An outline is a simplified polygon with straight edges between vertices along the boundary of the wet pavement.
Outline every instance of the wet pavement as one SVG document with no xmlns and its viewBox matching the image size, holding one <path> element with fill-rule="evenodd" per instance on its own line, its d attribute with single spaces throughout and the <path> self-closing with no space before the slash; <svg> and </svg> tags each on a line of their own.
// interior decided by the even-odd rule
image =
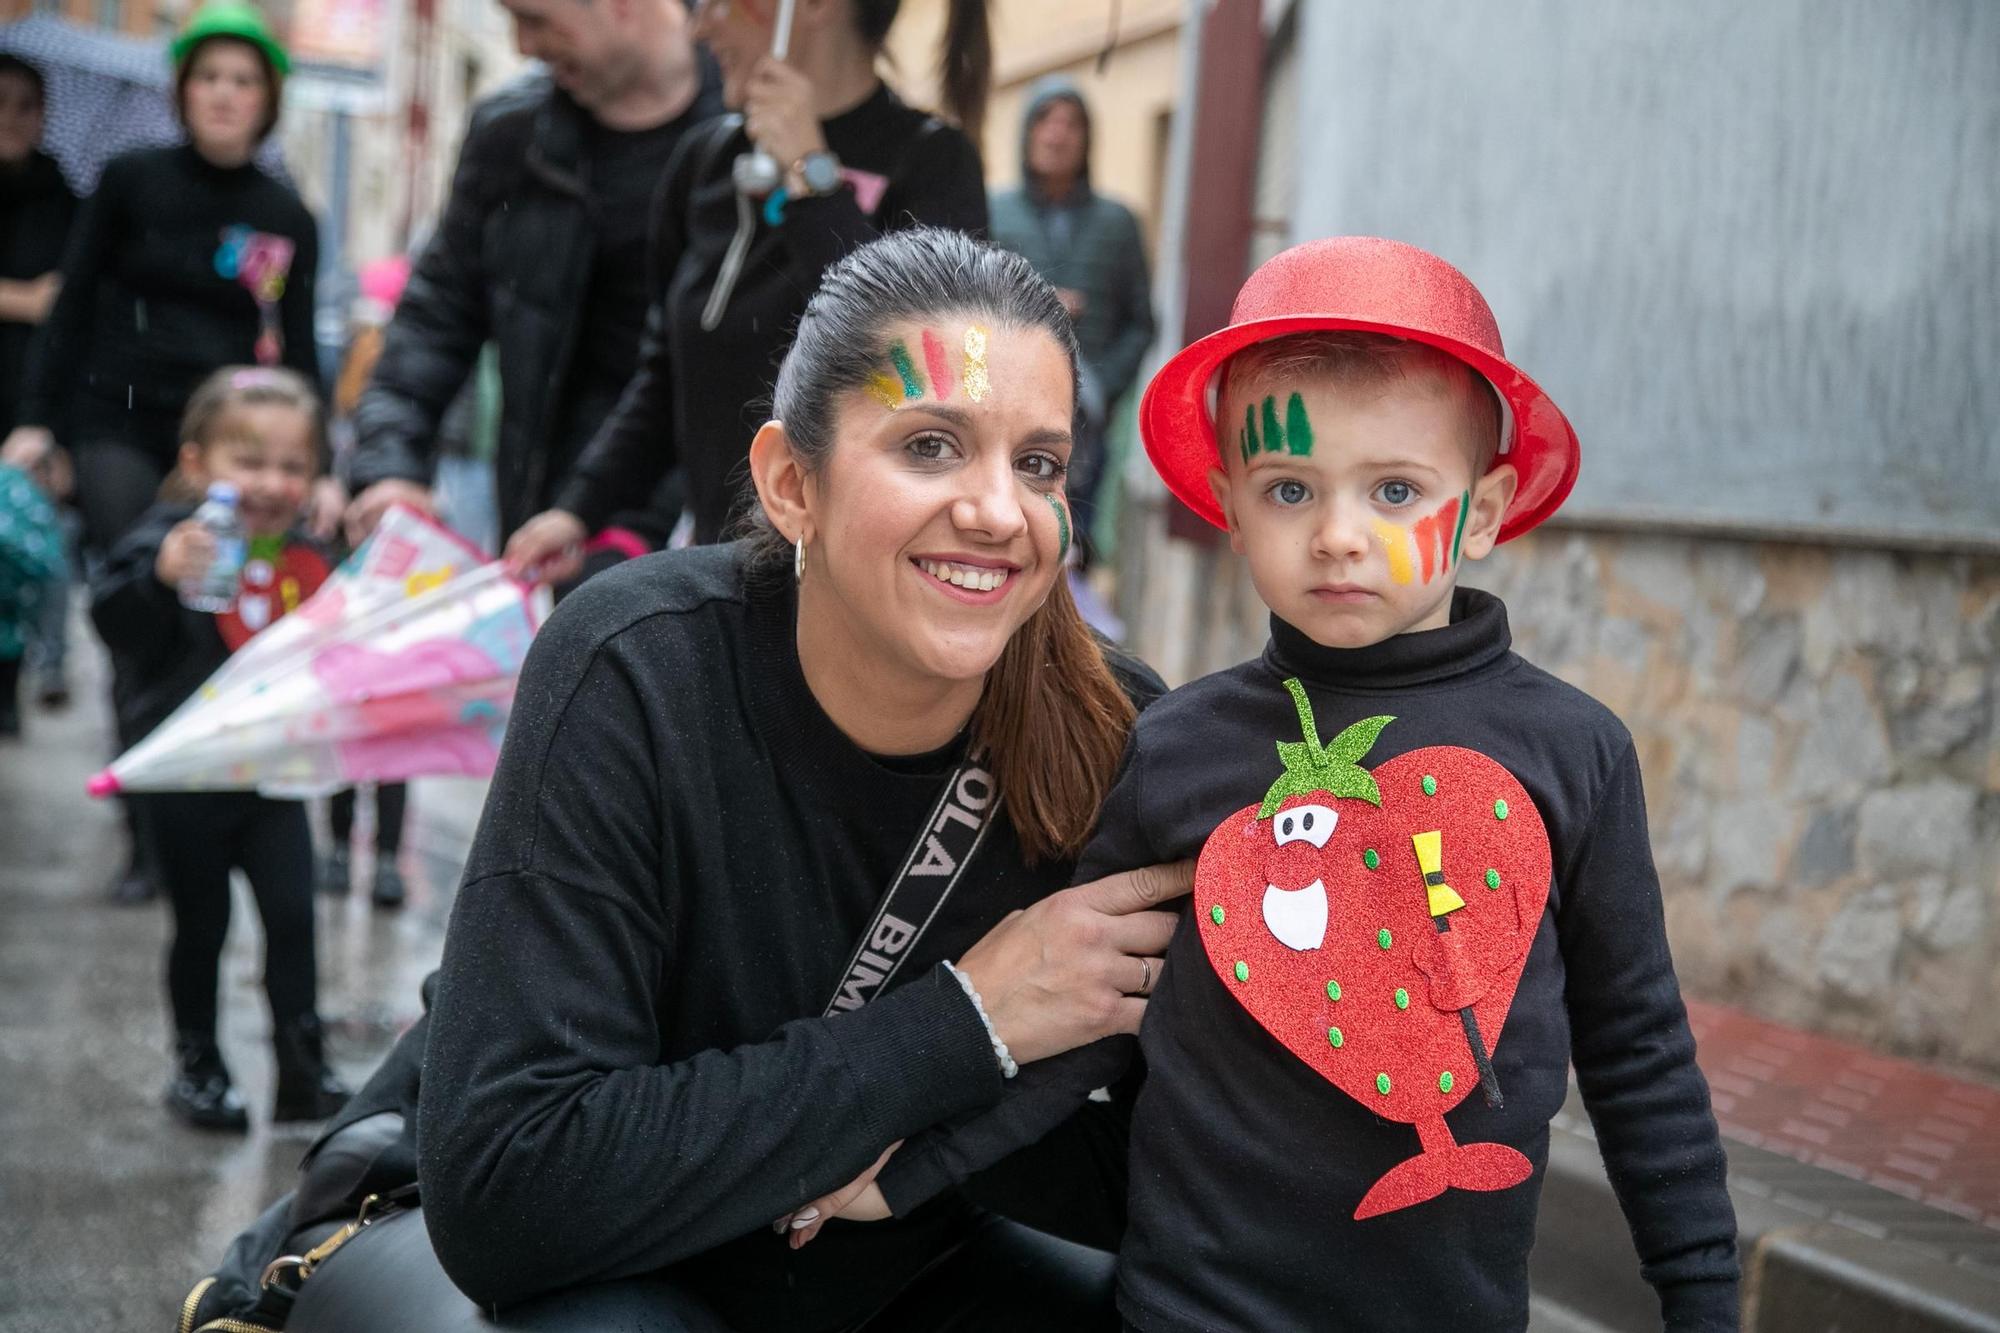
<svg viewBox="0 0 2000 1333">
<path fill-rule="evenodd" d="M 62 714 L 28 708 L 24 740 L 0 742 L 0 1331 L 82 1327 L 105 1333 L 168 1330 L 185 1291 L 217 1262 L 231 1237 L 289 1185 L 311 1130 L 272 1131 L 270 1025 L 261 987 L 262 933 L 247 891 L 239 883 L 221 983 L 222 1045 L 254 1121 L 249 1136 L 201 1134 L 172 1122 L 158 1102 L 170 1064 L 162 969 L 167 920 L 164 903 L 113 907 L 104 892 L 125 851 L 116 811 L 83 796 L 83 783 L 112 752 L 102 662 L 79 620 L 73 653 L 74 704 Z M 355 888 L 346 900 L 318 900 L 321 1003 L 334 1064 L 355 1084 L 420 1011 L 418 983 L 439 956 L 445 917 L 480 799 L 480 783 L 414 783 L 402 861 L 412 896 L 399 913 L 373 909 L 367 898 L 369 857 L 357 855 Z"/>
</svg>

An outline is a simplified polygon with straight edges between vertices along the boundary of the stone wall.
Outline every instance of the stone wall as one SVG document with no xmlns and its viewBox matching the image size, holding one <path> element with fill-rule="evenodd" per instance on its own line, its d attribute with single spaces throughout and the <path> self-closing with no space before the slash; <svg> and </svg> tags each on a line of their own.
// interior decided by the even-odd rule
<svg viewBox="0 0 2000 1333">
<path fill-rule="evenodd" d="M 1892 1051 L 2000 1072 L 2000 558 L 1549 528 L 1504 547 L 1466 578 L 1508 601 L 1518 650 L 1613 707 L 1635 734 L 1647 779 L 1649 813 L 1677 964 L 1688 992 Z M 1175 681 L 1246 657 L 1262 646 L 1265 616 L 1235 558 L 1166 539 L 1142 504 L 1133 519 L 1154 527 L 1121 561 L 1134 644 Z"/>
</svg>

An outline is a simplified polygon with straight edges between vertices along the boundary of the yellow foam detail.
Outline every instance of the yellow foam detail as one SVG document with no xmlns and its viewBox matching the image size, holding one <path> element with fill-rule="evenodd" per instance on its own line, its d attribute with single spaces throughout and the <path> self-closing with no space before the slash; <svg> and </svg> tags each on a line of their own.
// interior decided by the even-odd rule
<svg viewBox="0 0 2000 1333">
<path fill-rule="evenodd" d="M 1414 577 L 1414 572 L 1409 533 L 1404 529 L 1379 519 L 1373 521 L 1374 534 L 1384 547 L 1389 561 L 1389 571 L 1392 582 L 1400 586 L 1409 585 Z"/>
<path fill-rule="evenodd" d="M 1412 842 L 1420 869 L 1426 877 L 1441 872 L 1441 830 L 1412 834 Z M 1427 884 L 1426 889 L 1430 915 L 1434 918 L 1465 907 L 1463 899 L 1447 884 Z"/>
</svg>

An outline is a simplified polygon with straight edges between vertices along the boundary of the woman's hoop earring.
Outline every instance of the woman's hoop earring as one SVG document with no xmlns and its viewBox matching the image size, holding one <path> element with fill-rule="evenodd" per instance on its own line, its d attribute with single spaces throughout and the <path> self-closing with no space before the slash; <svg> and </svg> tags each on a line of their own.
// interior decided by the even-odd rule
<svg viewBox="0 0 2000 1333">
<path fill-rule="evenodd" d="M 795 580 L 802 582 L 806 567 L 806 539 L 802 536 L 795 541 L 795 553 L 794 566 Z"/>
</svg>

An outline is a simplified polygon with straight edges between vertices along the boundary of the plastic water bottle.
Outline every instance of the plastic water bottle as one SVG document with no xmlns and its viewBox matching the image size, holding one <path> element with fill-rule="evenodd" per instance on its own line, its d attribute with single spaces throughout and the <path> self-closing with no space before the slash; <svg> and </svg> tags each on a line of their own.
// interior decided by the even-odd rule
<svg viewBox="0 0 2000 1333">
<path fill-rule="evenodd" d="M 248 542 L 237 512 L 238 491 L 235 485 L 225 482 L 210 483 L 205 500 L 192 518 L 210 533 L 214 546 L 214 559 L 200 576 L 183 582 L 179 590 L 181 604 L 193 610 L 214 613 L 225 611 L 235 602 Z"/>
</svg>

